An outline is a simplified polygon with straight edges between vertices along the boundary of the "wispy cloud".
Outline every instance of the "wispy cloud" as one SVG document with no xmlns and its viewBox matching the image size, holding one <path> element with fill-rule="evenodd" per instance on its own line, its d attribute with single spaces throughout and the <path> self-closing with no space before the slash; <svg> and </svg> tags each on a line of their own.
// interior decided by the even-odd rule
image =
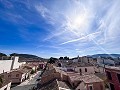
<svg viewBox="0 0 120 90">
<path fill-rule="evenodd" d="M 120 32 L 118 22 L 119 24 L 120 20 L 119 14 L 120 16 L 119 10 L 120 8 L 118 4 L 120 4 L 120 2 L 119 0 L 108 2 L 110 1 L 106 1 L 104 2 L 103 0 L 95 1 L 77 1 L 76 0 L 72 1 L 72 2 L 73 7 L 71 9 L 68 4 L 64 1 L 68 7 L 68 8 L 61 12 L 60 10 L 58 11 L 51 10 L 47 9 L 47 12 L 45 8 L 45 11 L 49 14 L 45 14 L 50 16 L 48 17 L 52 17 L 54 21 L 53 22 L 51 18 L 51 22 L 58 23 L 59 23 L 59 26 L 54 26 L 55 28 L 55 30 L 49 31 L 53 33 L 49 35 L 47 39 L 50 39 L 48 40 L 55 38 L 60 42 L 60 45 L 68 44 L 70 45 L 77 44 L 74 42 L 81 43 L 82 45 L 83 41 L 85 43 L 93 43 L 98 46 L 96 47 L 100 49 L 105 53 L 110 53 L 107 50 L 102 47 L 106 43 L 109 38 L 113 36 L 113 37 L 120 34 L 119 32 L 119 30 Z M 72 3 L 70 2 L 68 1 L 70 5 Z M 43 18 L 46 18 L 47 20 L 47 16 Z M 63 20 L 59 19 L 62 18 Z M 43 12 L 42 10 L 41 13 Z M 61 15 L 60 17 L 58 16 Z M 50 20 L 49 18 L 48 21 Z M 61 2 L 63 2 L 62 0 Z M 64 11 L 64 15 L 63 13 Z M 113 40 L 112 42 L 114 42 Z M 59 8 L 59 5 L 58 6 Z M 48 12 L 49 11 L 51 12 Z M 58 12 L 60 13 L 57 13 Z"/>
<path fill-rule="evenodd" d="M 70 55 L 74 54 L 78 54 L 95 53 L 99 52 L 108 53 L 116 52 L 111 49 L 116 48 L 120 51 L 120 47 L 116 46 L 120 44 L 119 42 L 120 40 L 118 39 L 120 35 L 120 24 L 119 26 L 120 20 L 120 11 L 119 13 L 120 8 L 119 3 L 120 5 L 120 0 L 96 0 L 98 1 L 92 0 L 55 0 L 54 2 L 48 1 L 42 2 L 38 0 L 35 1 L 29 0 L 25 1 L 15 1 L 19 4 L 24 6 L 24 8 L 21 7 L 21 11 L 25 12 L 22 14 L 16 11 L 14 11 L 15 7 L 18 7 L 12 2 L 8 2 L 9 4 L 7 8 L 7 13 L 2 10 L 0 10 L 2 14 L 0 15 L 4 15 L 6 13 L 6 17 L 10 17 L 7 19 L 14 22 L 18 24 L 20 24 L 20 23 L 25 26 L 28 25 L 33 25 L 47 29 L 47 34 L 44 35 L 45 38 L 36 37 L 33 37 L 37 40 L 40 38 L 40 43 L 42 42 L 38 48 L 44 47 L 45 48 L 50 49 L 47 51 L 50 51 L 55 54 L 59 54 L 61 53 Z M 29 32 L 23 31 L 22 30 L 23 35 L 20 36 L 28 36 L 30 35 L 25 35 Z M 11 11 L 12 12 L 9 12 L 8 8 L 9 6 Z M 7 6 L 5 2 L 4 4 L 5 6 Z M 44 26 L 44 23 L 48 25 Z M 43 45 L 47 43 L 47 45 Z M 42 30 L 38 31 L 41 32 L 41 31 Z M 31 35 L 33 35 L 32 32 Z M 54 51 L 51 50 L 53 49 Z"/>
</svg>

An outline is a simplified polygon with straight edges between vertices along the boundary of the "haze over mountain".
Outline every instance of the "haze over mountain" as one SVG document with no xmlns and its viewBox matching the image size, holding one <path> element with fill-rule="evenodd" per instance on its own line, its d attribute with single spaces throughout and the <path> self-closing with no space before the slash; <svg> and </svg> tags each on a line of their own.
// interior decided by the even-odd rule
<svg viewBox="0 0 120 90">
<path fill-rule="evenodd" d="M 96 54 L 92 55 L 89 55 L 94 58 L 103 57 L 110 57 L 115 58 L 120 57 L 120 54 Z"/>
</svg>

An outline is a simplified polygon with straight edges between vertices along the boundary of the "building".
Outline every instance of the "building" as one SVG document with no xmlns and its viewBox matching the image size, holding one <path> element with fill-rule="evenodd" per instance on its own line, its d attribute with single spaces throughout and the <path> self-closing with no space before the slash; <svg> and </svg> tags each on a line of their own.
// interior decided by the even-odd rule
<svg viewBox="0 0 120 90">
<path fill-rule="evenodd" d="M 110 89 L 113 90 L 120 90 L 120 67 L 108 66 L 110 67 L 105 68 L 105 70 L 109 84 Z"/>
<path fill-rule="evenodd" d="M 5 79 L 4 75 L 2 74 L 4 73 L 0 74 L 0 90 L 10 90 L 11 85 L 11 81 L 7 79 Z"/>
<path fill-rule="evenodd" d="M 29 78 L 30 71 L 25 69 L 15 69 L 17 70 L 12 70 L 6 75 L 8 75 L 8 79 L 11 80 L 11 83 L 14 84 L 20 83 L 24 81 Z"/>
<path fill-rule="evenodd" d="M 4 79 L 4 80 L 8 80 L 11 81 L 12 84 L 18 84 L 29 78 L 29 72 L 30 74 L 29 70 L 23 69 L 14 69 L 16 70 L 12 70 L 9 72 L 5 72 L 0 75 L 5 78 Z"/>
<path fill-rule="evenodd" d="M 52 80 L 57 79 L 60 83 L 58 84 L 62 85 L 60 84 L 64 85 L 59 87 L 59 89 L 57 90 L 103 90 L 105 89 L 104 85 L 104 81 L 95 75 L 93 74 L 89 74 L 91 73 L 80 75 L 80 73 L 75 72 L 77 71 L 73 71 L 67 72 L 69 71 L 62 71 L 64 70 L 60 68 L 62 67 L 57 67 L 53 65 L 48 65 L 48 66 L 47 70 L 43 73 L 42 78 L 41 76 L 40 86 L 49 85 L 51 81 L 54 81 Z M 68 85 L 69 87 L 66 86 Z M 45 90 L 44 88 L 43 90 Z M 64 86 L 65 85 L 65 88 Z"/>
<path fill-rule="evenodd" d="M 98 57 L 97 60 L 97 64 L 100 66 L 106 65 L 110 65 L 114 66 L 115 65 L 115 61 L 108 58 L 106 58 Z"/>
<path fill-rule="evenodd" d="M 25 62 L 20 62 L 22 63 L 18 62 L 19 58 L 20 57 L 10 57 L 10 59 L 6 60 L 7 59 L 1 60 L 0 61 L 0 73 L 2 73 L 10 71 L 10 70 L 19 68 L 21 65 L 25 64 Z"/>
<path fill-rule="evenodd" d="M 79 75 L 79 73 L 70 72 L 66 73 L 68 74 L 68 80 L 70 84 L 72 87 L 72 89 L 77 90 L 105 90 L 104 83 L 104 81 L 95 75 L 94 74 L 84 75 L 80 76 L 82 75 Z"/>
<path fill-rule="evenodd" d="M 75 67 L 74 71 L 75 69 L 75 73 L 76 72 L 80 73 L 80 75 L 93 74 L 95 73 L 94 68 L 94 66 L 83 66 L 79 67 Z"/>
</svg>

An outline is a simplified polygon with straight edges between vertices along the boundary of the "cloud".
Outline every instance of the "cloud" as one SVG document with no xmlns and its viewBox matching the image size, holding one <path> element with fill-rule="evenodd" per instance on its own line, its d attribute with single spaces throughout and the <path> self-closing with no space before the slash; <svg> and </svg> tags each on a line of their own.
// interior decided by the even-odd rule
<svg viewBox="0 0 120 90">
<path fill-rule="evenodd" d="M 56 9 L 52 9 L 45 6 L 41 6 L 43 5 L 41 4 L 37 7 L 36 8 L 46 21 L 51 22 L 50 24 L 54 27 L 54 30 L 50 30 L 50 35 L 44 40 L 51 41 L 55 39 L 57 40 L 53 42 L 57 42 L 60 43 L 61 47 L 66 48 L 67 44 L 70 45 L 77 47 L 81 46 L 79 45 L 85 43 L 95 45 L 92 47 L 95 47 L 101 50 L 105 53 L 109 53 L 107 48 L 103 48 L 102 46 L 104 46 L 108 41 L 111 37 L 115 37 L 119 35 L 119 25 L 118 24 L 120 20 L 119 15 L 120 15 L 119 10 L 120 8 L 118 4 L 120 3 L 120 1 L 118 0 L 109 2 L 108 0 L 104 1 L 105 0 L 91 1 L 83 1 L 76 0 L 72 1 L 60 1 L 66 3 L 67 9 L 65 6 L 64 11 L 62 7 L 60 8 L 59 9 L 60 5 L 55 5 L 53 2 L 53 7 L 56 7 Z M 86 49 L 87 48 L 91 48 L 91 46 L 89 47 L 86 45 Z M 81 43 L 77 45 L 74 44 L 79 43 Z M 70 7 L 72 4 L 72 8 Z M 112 38 L 112 42 L 114 42 L 113 40 Z M 114 39 L 115 41 L 117 40 L 115 39 Z"/>
<path fill-rule="evenodd" d="M 119 9 L 120 11 L 120 5 L 119 7 L 120 1 L 118 0 L 96 0 L 98 1 L 92 0 L 57 0 L 53 2 L 49 1 L 42 2 L 40 1 L 34 1 L 30 0 L 32 1 L 25 1 L 27 2 L 20 1 L 18 2 L 23 4 L 26 8 L 23 8 L 26 13 L 24 14 L 25 15 L 14 12 L 14 13 L 7 12 L 6 16 L 10 16 L 9 19 L 14 22 L 19 23 L 35 25 L 43 27 L 47 29 L 47 34 L 45 38 L 40 41 L 49 44 L 47 45 L 43 45 L 39 47 L 45 47 L 48 49 L 53 49 L 55 50 L 50 52 L 55 53 L 62 53 L 70 55 L 72 55 L 72 53 L 76 54 L 101 52 L 106 53 L 112 53 L 112 49 L 114 48 L 120 50 L 120 48 L 116 45 L 120 44 L 119 42 L 120 40 L 118 39 L 120 35 L 120 24 L 119 26 L 120 20 L 120 14 Z M 45 25 L 44 27 L 43 23 L 47 23 L 46 27 Z M 15 5 L 13 5 L 13 8 L 15 8 Z M 1 12 L 4 14 L 4 11 Z"/>
</svg>

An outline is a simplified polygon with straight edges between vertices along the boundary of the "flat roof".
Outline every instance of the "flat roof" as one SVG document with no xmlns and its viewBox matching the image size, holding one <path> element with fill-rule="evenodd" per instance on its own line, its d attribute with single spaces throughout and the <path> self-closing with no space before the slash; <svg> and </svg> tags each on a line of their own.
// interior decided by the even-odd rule
<svg viewBox="0 0 120 90">
<path fill-rule="evenodd" d="M 115 70 L 120 71 L 120 66 L 114 67 L 116 66 L 107 66 L 104 68 L 111 70 Z"/>
</svg>

